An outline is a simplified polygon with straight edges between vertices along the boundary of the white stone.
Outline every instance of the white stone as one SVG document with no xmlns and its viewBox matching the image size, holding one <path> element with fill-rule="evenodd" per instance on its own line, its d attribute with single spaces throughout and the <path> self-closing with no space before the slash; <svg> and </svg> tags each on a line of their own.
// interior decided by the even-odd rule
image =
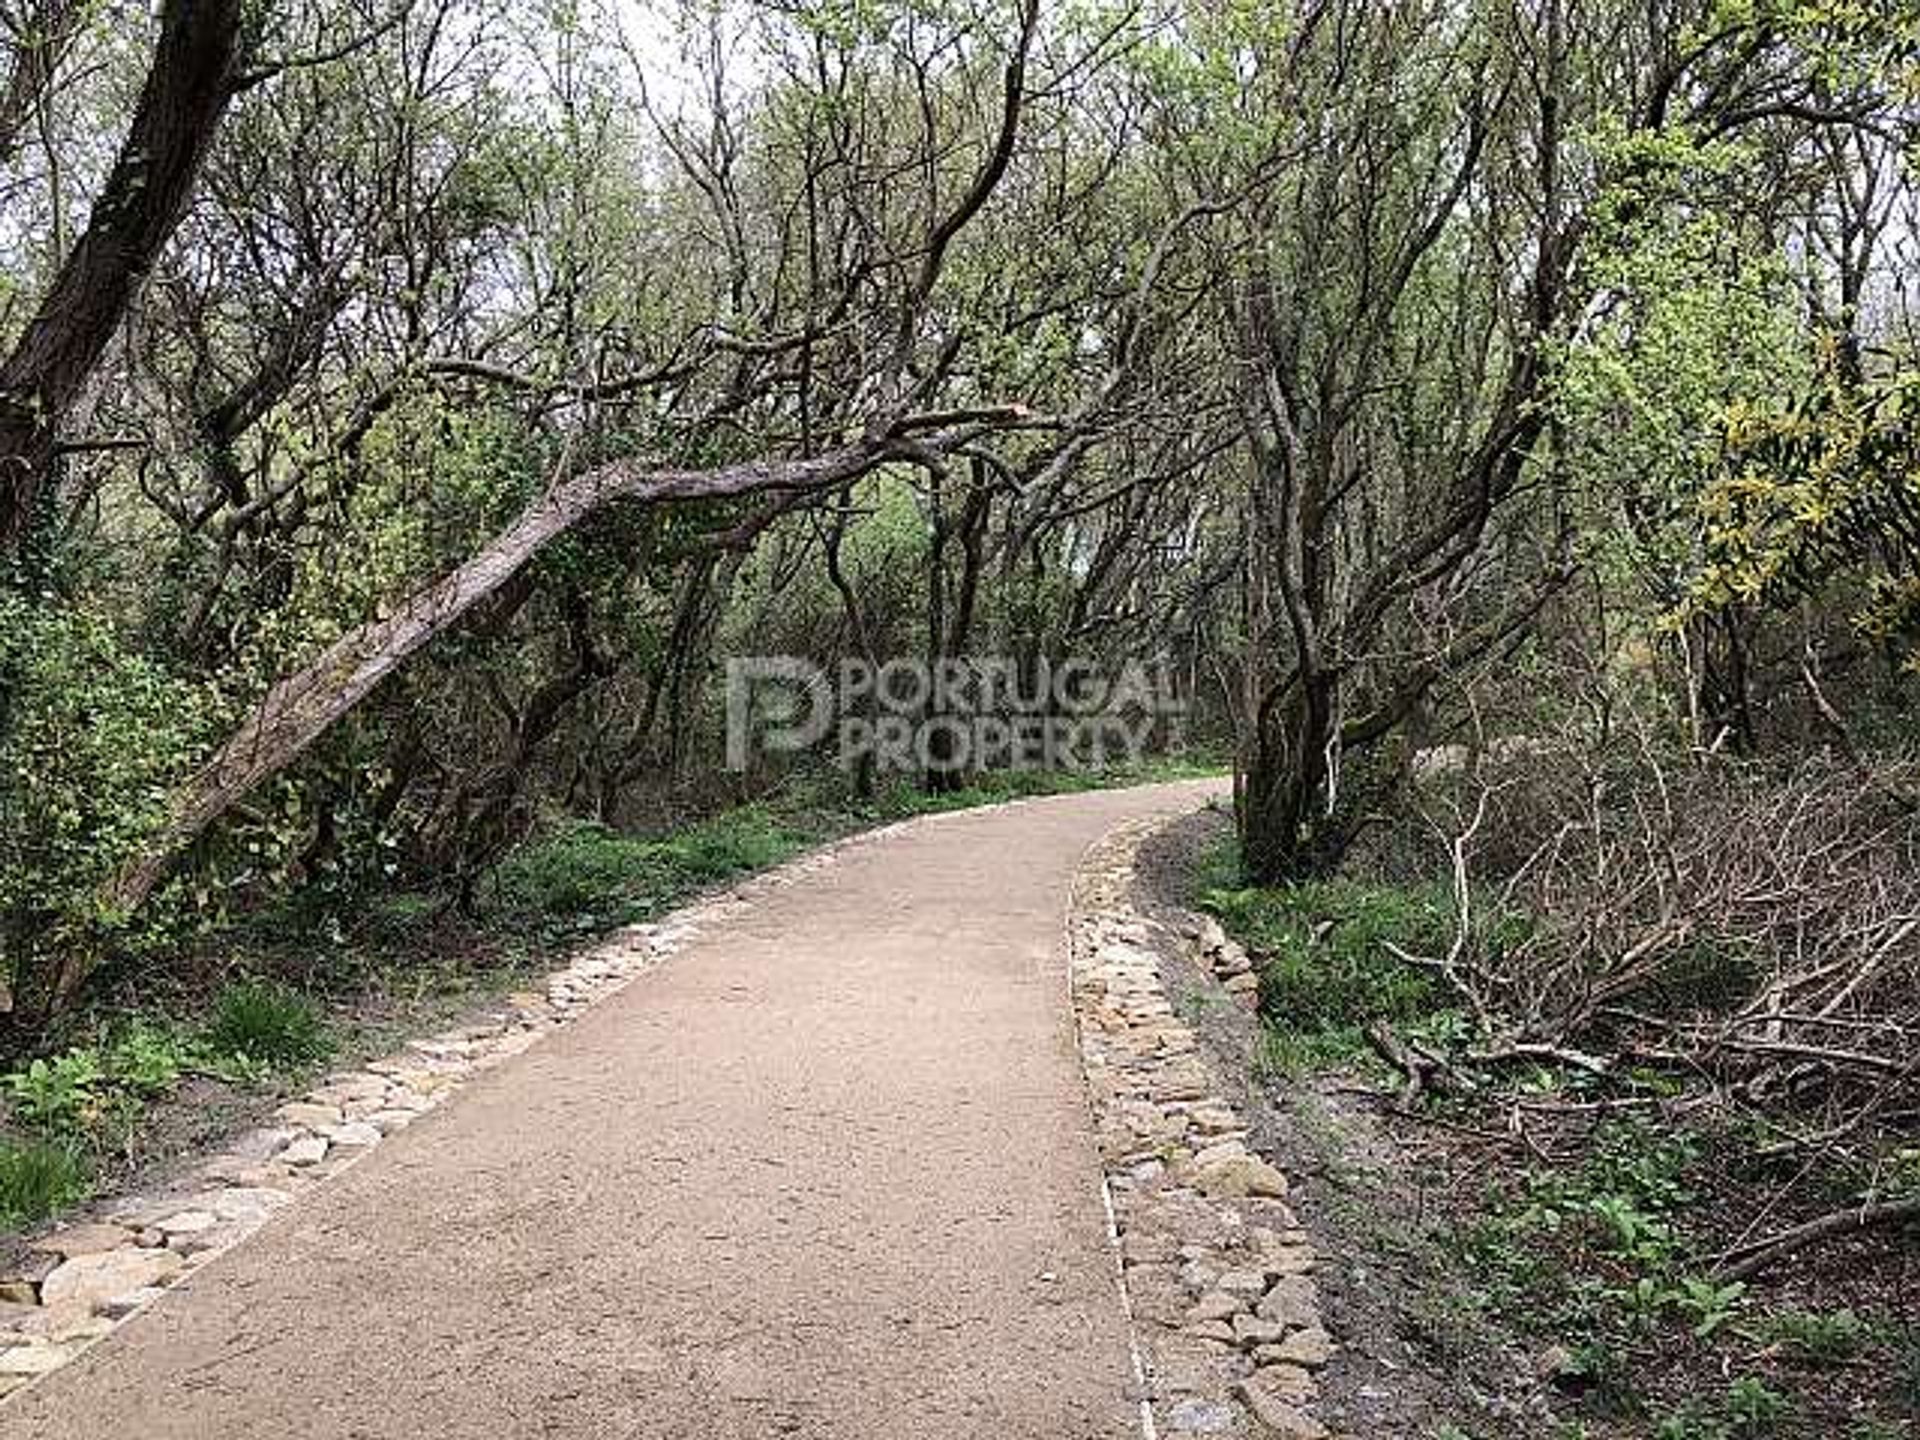
<svg viewBox="0 0 1920 1440">
<path fill-rule="evenodd" d="M 323 1138 L 316 1136 L 307 1136 L 290 1143 L 276 1158 L 289 1165 L 299 1167 L 309 1166 L 317 1163 L 325 1157 L 329 1143 Z"/>
<path fill-rule="evenodd" d="M 33 1376 L 48 1373 L 66 1363 L 76 1352 L 75 1348 L 51 1342 L 33 1342 L 0 1351 L 0 1376 Z"/>
<path fill-rule="evenodd" d="M 158 1285 L 176 1276 L 182 1268 L 180 1257 L 165 1249 L 125 1248 L 69 1259 L 45 1279 L 41 1288 L 42 1303 L 52 1306 L 68 1300 L 98 1305 L 109 1303 L 132 1292 Z"/>
<path fill-rule="evenodd" d="M 219 1223 L 219 1216 L 207 1210 L 187 1210 L 173 1216 L 165 1218 L 158 1222 L 157 1228 L 169 1236 L 182 1236 L 198 1234 L 213 1228 Z"/>
<path fill-rule="evenodd" d="M 79 1255 L 109 1251 L 131 1244 L 134 1239 L 133 1233 L 123 1227 L 106 1224 L 84 1224 L 48 1234 L 32 1242 L 30 1249 L 70 1258 Z"/>
<path fill-rule="evenodd" d="M 292 1126 L 313 1127 L 340 1123 L 344 1117 L 337 1105 L 306 1101 L 287 1104 L 276 1110 L 275 1115 Z"/>
</svg>

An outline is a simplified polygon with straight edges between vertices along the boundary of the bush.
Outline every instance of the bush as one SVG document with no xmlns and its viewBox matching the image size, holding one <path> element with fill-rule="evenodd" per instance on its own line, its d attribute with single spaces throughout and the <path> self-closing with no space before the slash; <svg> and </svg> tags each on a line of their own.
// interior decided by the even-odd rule
<svg viewBox="0 0 1920 1440">
<path fill-rule="evenodd" d="M 194 1046 L 180 1031 L 169 1025 L 149 1020 L 135 1019 L 116 1034 L 106 1052 L 105 1067 L 109 1080 L 141 1098 L 150 1098 L 169 1092 L 194 1060 Z"/>
<path fill-rule="evenodd" d="M 77 1153 L 105 1155 L 126 1144 L 148 1101 L 171 1090 L 193 1058 L 195 1047 L 182 1035 L 162 1023 L 137 1018 L 103 1044 L 77 1046 L 59 1054 L 36 1059 L 0 1079 L 15 1124 Z"/>
<path fill-rule="evenodd" d="M 217 1055 L 270 1066 L 292 1068 L 316 1062 L 330 1054 L 334 1045 L 318 1009 L 307 997 L 284 986 L 264 981 L 244 981 L 228 985 L 216 1000 L 213 1017 L 206 1031 L 206 1042 Z"/>
<path fill-rule="evenodd" d="M 75 1146 L 41 1140 L 21 1144 L 0 1142 L 0 1223 L 13 1228 L 35 1223 L 83 1199 L 91 1186 L 88 1168 Z"/>
<path fill-rule="evenodd" d="M 91 1129 L 101 1114 L 105 1076 L 97 1051 L 82 1048 L 49 1058 L 34 1059 L 28 1066 L 3 1078 L 13 1114 L 18 1123 L 47 1135 L 72 1135 Z"/>
<path fill-rule="evenodd" d="M 209 710 L 200 691 L 126 650 L 106 623 L 82 611 L 57 608 L 0 589 L 0 975 L 30 1014 L 71 998 L 75 980 L 127 918 L 107 912 L 99 899 L 105 882 L 144 850 L 165 818 L 172 782 L 196 749 Z"/>
</svg>

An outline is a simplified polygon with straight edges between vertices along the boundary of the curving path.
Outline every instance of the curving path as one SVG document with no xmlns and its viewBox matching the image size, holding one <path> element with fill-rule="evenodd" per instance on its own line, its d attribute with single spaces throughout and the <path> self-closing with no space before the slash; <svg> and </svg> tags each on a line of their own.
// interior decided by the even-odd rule
<svg viewBox="0 0 1920 1440">
<path fill-rule="evenodd" d="M 0 1435 L 67 1440 L 197 1440 L 554 1437 L 1085 1440 L 1137 1434 L 1128 1350 L 1067 1000 L 1063 918 L 1070 875 L 1083 850 L 1117 822 L 1194 807 L 1220 786 L 1206 782 L 1057 798 L 918 821 L 847 849 L 831 866 L 754 904 L 527 1053 L 492 1071 L 179 1286 L 77 1361 L 0 1406 Z"/>
</svg>

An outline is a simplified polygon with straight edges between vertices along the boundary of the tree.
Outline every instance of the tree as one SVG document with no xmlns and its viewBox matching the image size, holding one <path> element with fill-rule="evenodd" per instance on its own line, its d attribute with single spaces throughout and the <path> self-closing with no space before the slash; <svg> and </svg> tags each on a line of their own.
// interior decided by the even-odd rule
<svg viewBox="0 0 1920 1440">
<path fill-rule="evenodd" d="M 125 139 L 88 222 L 32 318 L 0 366 L 0 556 L 20 549 L 47 494 L 63 428 L 192 193 L 217 130 L 239 84 L 244 51 L 241 0 L 167 0 L 147 78 Z M 36 46 L 18 64 L 41 65 L 46 46 Z M 54 17 L 54 33 L 67 22 Z"/>
<path fill-rule="evenodd" d="M 518 518 L 467 561 L 408 597 L 383 617 L 357 627 L 325 649 L 312 663 L 276 682 L 259 705 L 182 789 L 146 854 L 116 877 L 107 898 L 115 909 L 131 912 L 146 899 L 172 857 L 262 781 L 284 769 L 404 661 L 508 582 L 547 544 L 612 503 L 729 497 L 773 491 L 807 493 L 837 490 L 889 461 L 936 466 L 942 456 L 1029 417 L 1021 406 L 977 405 L 937 411 L 913 408 L 932 397 L 942 373 L 909 375 L 947 248 L 990 199 L 1014 152 L 1022 113 L 1028 56 L 1038 21 L 1037 7 L 1023 7 L 1003 73 L 1001 109 L 977 171 L 960 194 L 935 216 L 919 247 L 910 285 L 895 301 L 894 343 L 882 352 L 863 389 L 877 384 L 879 400 L 854 442 L 788 458 L 766 458 L 701 470 L 657 467 L 622 459 L 557 479 Z"/>
<path fill-rule="evenodd" d="M 1517 646 L 1571 568 L 1565 431 L 1552 422 L 1557 358 L 1602 292 L 1586 256 L 1598 198 L 1658 203 L 1644 183 L 1671 135 L 1725 137 L 1766 128 L 1785 135 L 1866 124 L 1885 99 L 1873 86 L 1830 94 L 1832 54 L 1873 51 L 1885 36 L 1848 20 L 1763 7 L 1737 13 L 1706 5 L 1690 27 L 1662 14 L 1623 24 L 1550 1 L 1467 13 L 1445 5 L 1392 12 L 1339 4 L 1305 7 L 1257 42 L 1269 108 L 1311 118 L 1292 132 L 1257 136 L 1244 171 L 1257 200 L 1231 215 L 1223 260 L 1239 275 L 1228 323 L 1250 456 L 1248 644 L 1240 823 L 1249 874 L 1266 882 L 1329 870 L 1402 772 L 1438 684 L 1464 667 Z M 1611 133 L 1630 138 L 1607 154 L 1584 137 Z"/>
</svg>

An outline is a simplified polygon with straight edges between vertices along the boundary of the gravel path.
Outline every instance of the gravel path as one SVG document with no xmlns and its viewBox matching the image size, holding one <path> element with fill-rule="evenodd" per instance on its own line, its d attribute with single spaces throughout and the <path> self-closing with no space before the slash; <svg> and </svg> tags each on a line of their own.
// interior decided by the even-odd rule
<svg viewBox="0 0 1920 1440">
<path fill-rule="evenodd" d="M 776 891 L 374 1151 L 80 1358 L 0 1407 L 0 1433 L 76 1439 L 587 1437 L 1083 1440 L 1136 1434 L 1130 1366 L 1066 994 L 1063 916 L 1071 870 L 1088 845 L 1119 821 L 1194 807 L 1221 787 L 1201 783 L 1064 797 L 916 822 L 856 845 L 806 880 Z"/>
</svg>

